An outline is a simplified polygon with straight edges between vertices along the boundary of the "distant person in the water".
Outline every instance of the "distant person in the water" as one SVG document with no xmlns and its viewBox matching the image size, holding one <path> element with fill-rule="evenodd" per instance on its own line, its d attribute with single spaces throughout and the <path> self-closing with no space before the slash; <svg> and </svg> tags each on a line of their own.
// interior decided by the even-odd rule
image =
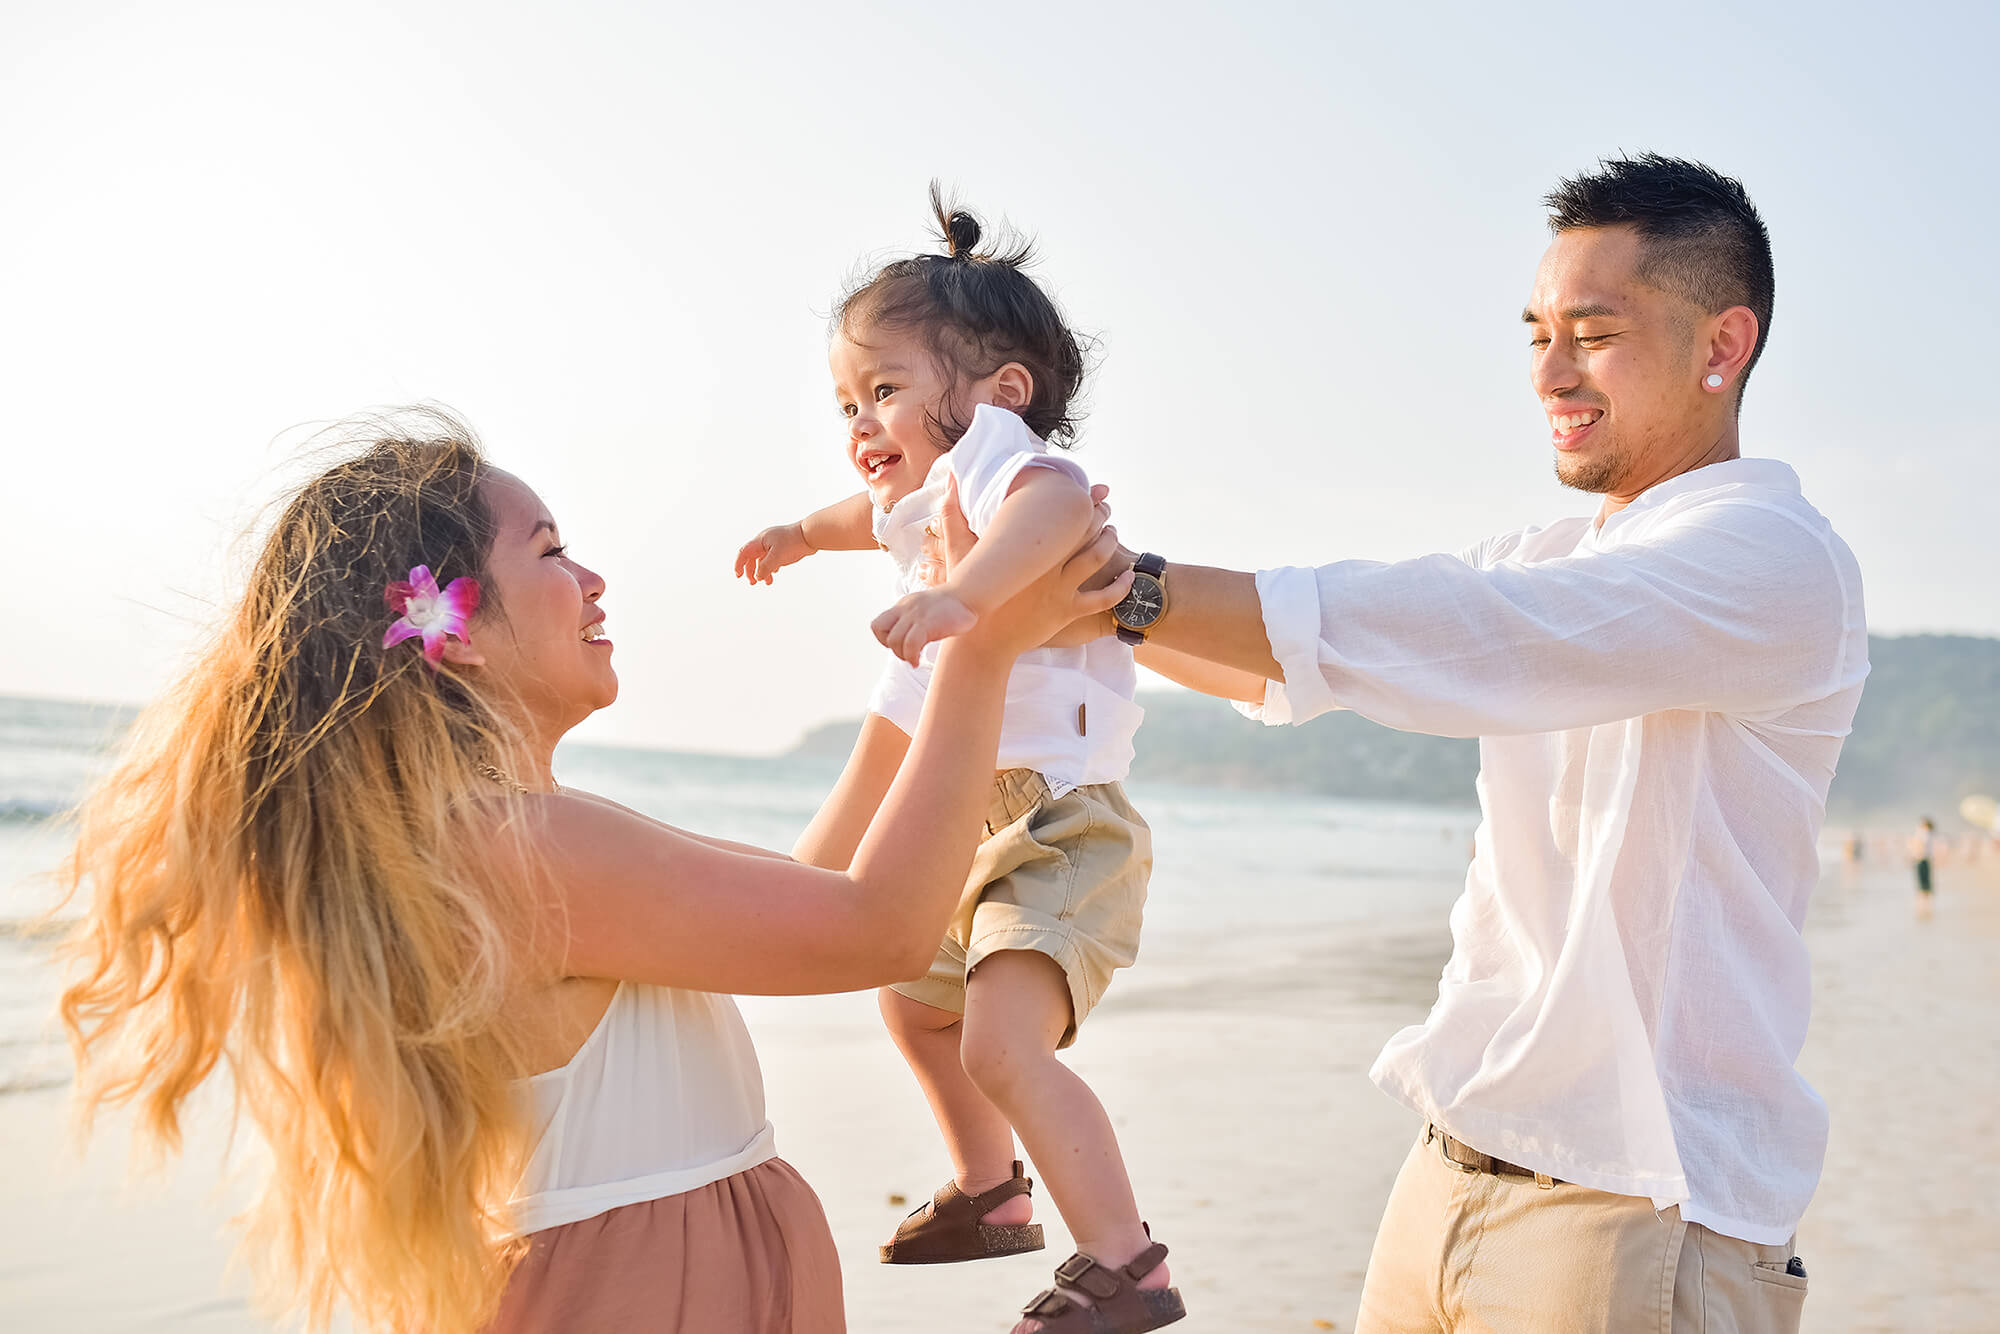
<svg viewBox="0 0 2000 1334">
<path fill-rule="evenodd" d="M 1917 895 L 1916 909 L 1918 917 L 1927 919 L 1931 916 L 1933 900 L 1933 862 L 1935 851 L 1935 827 L 1931 818 L 1925 817 L 1919 820 L 1917 831 L 1910 840 L 1910 854 L 1914 870 Z"/>
</svg>

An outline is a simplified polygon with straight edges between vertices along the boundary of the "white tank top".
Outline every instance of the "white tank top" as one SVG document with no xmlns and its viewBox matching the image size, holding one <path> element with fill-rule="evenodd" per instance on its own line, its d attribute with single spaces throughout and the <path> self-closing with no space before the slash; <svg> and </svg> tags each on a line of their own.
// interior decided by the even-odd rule
<svg viewBox="0 0 2000 1334">
<path fill-rule="evenodd" d="M 756 1166 L 775 1156 L 773 1130 L 766 1117 L 762 1079 L 752 1043 L 734 1002 L 727 996 L 621 982 L 597 1026 L 565 1066 L 517 1082 L 529 1105 L 533 1151 L 511 1202 L 520 1231 L 530 1233 L 584 1219 L 622 1206 L 691 1191 Z"/>
</svg>

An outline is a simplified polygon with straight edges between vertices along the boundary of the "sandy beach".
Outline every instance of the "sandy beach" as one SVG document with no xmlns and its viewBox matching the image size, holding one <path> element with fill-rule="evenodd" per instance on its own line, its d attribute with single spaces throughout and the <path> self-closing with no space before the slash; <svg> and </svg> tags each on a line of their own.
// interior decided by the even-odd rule
<svg viewBox="0 0 2000 1334">
<path fill-rule="evenodd" d="M 1209 939 L 1164 933 L 1109 998 L 1072 1055 L 1117 1118 L 1144 1210 L 1165 1242 L 1191 1311 L 1188 1332 L 1350 1330 L 1374 1226 L 1414 1124 L 1364 1077 L 1380 1041 L 1426 1011 L 1448 940 L 1441 911 L 1386 925 L 1283 931 L 1262 926 Z M 1989 1204 L 2000 1190 L 2000 1024 L 2000 881 L 1990 869 L 1944 868 L 1935 919 L 1914 920 L 1904 867 L 1877 865 L 1857 877 L 1830 869 L 1810 922 L 1818 1000 L 1803 1066 L 1833 1109 L 1827 1172 L 1798 1244 L 1813 1279 L 1805 1328 L 1827 1334 L 1988 1331 L 2000 1324 L 2000 1226 Z M 898 1270 L 876 1264 L 874 1249 L 902 1212 L 941 1180 L 944 1158 L 913 1084 L 877 1028 L 870 996 L 745 1001 L 763 1058 L 781 1149 L 821 1191 L 845 1261 L 851 1326 L 859 1334 L 1000 1330 L 1068 1249 L 1069 1237 L 1047 1206 L 1049 1253 L 976 1265 Z M 227 1194 L 217 1188 L 222 1128 L 211 1118 L 162 1186 L 127 1185 L 120 1137 L 107 1134 L 80 1165 L 66 1149 L 66 1094 L 49 1088 L 0 1098 L 0 1133 L 9 1169 L 0 1180 L 0 1303 L 9 1328 L 40 1331 L 244 1331 L 264 1328 L 246 1312 L 240 1279 L 225 1279 Z"/>
</svg>

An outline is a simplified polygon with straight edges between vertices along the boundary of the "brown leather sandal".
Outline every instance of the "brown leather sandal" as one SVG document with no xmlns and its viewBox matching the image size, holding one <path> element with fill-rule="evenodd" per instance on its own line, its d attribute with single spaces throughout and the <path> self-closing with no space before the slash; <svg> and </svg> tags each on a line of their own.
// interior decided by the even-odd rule
<svg viewBox="0 0 2000 1334">
<path fill-rule="evenodd" d="M 1023 1175 L 1023 1163 L 1015 1160 L 1011 1179 L 977 1196 L 968 1197 L 950 1180 L 927 1203 L 911 1213 L 899 1226 L 893 1240 L 879 1249 L 882 1264 L 925 1264 L 950 1263 L 1039 1251 L 1045 1247 L 1041 1224 L 995 1225 L 982 1223 L 980 1219 L 1008 1200 L 1031 1193 L 1033 1181 Z"/>
<path fill-rule="evenodd" d="M 1045 1290 L 1023 1308 L 1024 1319 L 1015 1326 L 1012 1334 L 1141 1334 L 1178 1321 L 1187 1314 L 1177 1288 L 1139 1289 L 1136 1282 L 1157 1267 L 1168 1253 L 1165 1246 L 1155 1242 L 1128 1264 L 1113 1270 L 1078 1252 L 1055 1270 L 1056 1288 Z M 1088 1296 L 1094 1305 L 1083 1305 L 1063 1290 Z"/>
</svg>

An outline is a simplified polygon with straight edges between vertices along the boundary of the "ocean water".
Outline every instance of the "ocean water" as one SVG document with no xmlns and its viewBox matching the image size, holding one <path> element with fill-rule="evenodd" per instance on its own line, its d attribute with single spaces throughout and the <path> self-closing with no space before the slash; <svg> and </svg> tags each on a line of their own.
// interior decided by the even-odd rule
<svg viewBox="0 0 2000 1334">
<path fill-rule="evenodd" d="M 1147 906 L 1147 941 L 1184 950 L 1226 939 L 1232 932 L 1351 923 L 1358 927 L 1427 917 L 1436 923 L 1462 877 L 1476 816 L 1469 810 L 1347 801 L 1304 795 L 1134 784 L 1130 795 L 1154 830 L 1155 866 Z M 60 978 L 50 954 L 60 924 L 30 931 L 56 901 L 52 875 L 69 843 L 63 817 L 108 765 L 131 712 L 102 706 L 0 697 L 0 1095 L 66 1083 L 68 1060 L 52 1019 Z M 822 759 L 717 756 L 570 744 L 557 752 L 557 777 L 684 828 L 761 846 L 789 848 L 837 777 L 839 763 Z"/>
</svg>

